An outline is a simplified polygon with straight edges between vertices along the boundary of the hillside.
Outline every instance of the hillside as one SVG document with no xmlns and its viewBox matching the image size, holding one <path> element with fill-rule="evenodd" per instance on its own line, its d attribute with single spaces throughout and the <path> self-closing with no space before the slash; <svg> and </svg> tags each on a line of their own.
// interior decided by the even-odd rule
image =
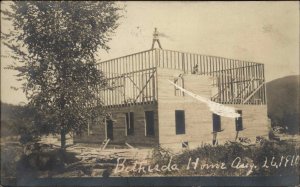
<svg viewBox="0 0 300 187">
<path fill-rule="evenodd" d="M 19 121 L 15 114 L 19 108 L 19 106 L 17 106 L 10 104 L 2 103 L 1 101 L 1 137 L 6 136 L 12 135 L 16 135 L 15 127 L 19 122 Z"/>
<path fill-rule="evenodd" d="M 294 76 L 289 76 L 281 78 L 271 81 L 267 83 L 267 95 L 268 111 L 268 115 L 272 121 L 272 125 L 278 125 L 283 127 L 288 126 L 287 132 L 294 134 L 299 132 L 299 78 L 299 74 Z"/>
<path fill-rule="evenodd" d="M 26 134 L 27 133 L 27 129 L 31 129 L 31 128 L 33 113 L 28 107 L 19 105 L 14 105 L 1 102 L 1 137 L 9 136 L 14 135 Z"/>
</svg>

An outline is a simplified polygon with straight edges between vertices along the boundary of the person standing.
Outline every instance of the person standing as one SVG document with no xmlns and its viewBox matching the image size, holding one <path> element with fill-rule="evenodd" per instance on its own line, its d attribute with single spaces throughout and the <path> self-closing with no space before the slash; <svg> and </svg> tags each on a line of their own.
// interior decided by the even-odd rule
<svg viewBox="0 0 300 187">
<path fill-rule="evenodd" d="M 153 33 L 153 36 L 152 49 L 154 48 L 155 42 L 157 42 L 160 49 L 162 49 L 162 47 L 159 40 L 159 34 L 157 30 L 157 29 L 156 27 Z"/>
</svg>

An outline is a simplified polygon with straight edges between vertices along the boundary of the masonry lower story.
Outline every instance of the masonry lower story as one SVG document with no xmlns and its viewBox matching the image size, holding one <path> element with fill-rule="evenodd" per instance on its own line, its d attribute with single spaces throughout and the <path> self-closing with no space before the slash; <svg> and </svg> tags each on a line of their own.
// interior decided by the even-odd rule
<svg viewBox="0 0 300 187">
<path fill-rule="evenodd" d="M 101 143 L 107 139 L 110 139 L 109 144 L 124 145 L 127 143 L 134 146 L 136 145 L 141 146 L 151 146 L 158 145 L 159 141 L 158 140 L 159 135 L 158 122 L 158 115 L 157 106 L 156 102 L 151 104 L 135 105 L 120 107 L 113 107 L 104 109 L 108 115 L 104 119 L 98 120 L 98 122 L 90 125 L 88 131 L 79 136 L 74 137 L 74 143 Z"/>
</svg>

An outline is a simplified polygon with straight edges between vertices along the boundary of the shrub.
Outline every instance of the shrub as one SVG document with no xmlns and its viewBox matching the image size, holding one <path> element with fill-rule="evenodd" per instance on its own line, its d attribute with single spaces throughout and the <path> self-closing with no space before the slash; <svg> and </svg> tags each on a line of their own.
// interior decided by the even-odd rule
<svg viewBox="0 0 300 187">
<path fill-rule="evenodd" d="M 19 144 L 13 143 L 15 144 L 8 143 L 6 144 L 1 145 L 1 177 L 4 178 L 12 178 L 16 177 L 16 169 L 18 160 L 20 159 L 23 153 L 23 149 Z"/>
<path fill-rule="evenodd" d="M 283 141 L 278 142 L 263 140 L 265 141 L 260 141 L 255 145 L 246 145 L 236 142 L 227 142 L 223 145 L 211 146 L 213 145 L 207 145 L 191 150 L 185 150 L 182 154 L 173 156 L 174 163 L 175 163 L 181 166 L 179 172 L 166 172 L 162 175 L 184 176 L 182 175 L 217 176 L 236 176 L 257 175 L 255 176 L 264 175 L 296 175 L 298 171 L 298 166 L 291 166 L 289 161 L 286 167 L 271 167 L 267 168 L 263 167 L 266 157 L 269 166 L 273 156 L 278 165 L 278 163 L 282 156 L 293 155 L 297 156 L 299 149 L 295 143 Z M 153 159 L 152 163 L 167 164 L 171 153 L 161 148 L 158 148 L 153 151 Z M 243 169 L 238 169 L 231 167 L 231 165 L 235 159 L 240 160 L 241 164 L 257 166 L 250 170 L 249 168 Z M 227 169 L 219 169 L 213 168 L 203 169 L 199 169 L 201 165 L 212 165 L 220 164 L 226 163 Z M 194 161 L 199 158 L 198 166 L 196 170 L 192 169 L 187 170 L 186 167 L 190 158 Z M 298 165 L 299 163 L 299 155 L 298 157 Z M 294 157 L 295 162 L 296 157 Z"/>
</svg>

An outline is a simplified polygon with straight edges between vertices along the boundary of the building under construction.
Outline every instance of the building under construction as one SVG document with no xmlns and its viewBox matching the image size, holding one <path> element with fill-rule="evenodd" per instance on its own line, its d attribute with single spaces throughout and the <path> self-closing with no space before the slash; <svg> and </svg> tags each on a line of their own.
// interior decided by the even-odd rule
<svg viewBox="0 0 300 187">
<path fill-rule="evenodd" d="M 75 142 L 104 142 L 108 140 L 110 144 L 123 144 L 127 143 L 131 145 L 151 146 L 158 145 L 171 148 L 196 147 L 206 143 L 214 144 L 229 141 L 236 141 L 246 138 L 254 142 L 258 137 L 267 136 L 268 132 L 268 125 L 264 70 L 264 65 L 260 63 L 183 52 L 161 49 L 153 49 L 101 62 L 97 66 L 105 74 L 107 81 L 107 87 L 99 89 L 99 96 L 103 102 L 100 106 L 110 114 L 104 119 L 99 119 L 90 124 L 88 132 L 81 136 L 75 137 Z M 217 103 L 234 107 L 241 117 L 235 118 L 228 118 L 212 113 L 205 103 L 200 102 L 189 96 L 167 81 L 170 80 L 183 88 Z"/>
</svg>

